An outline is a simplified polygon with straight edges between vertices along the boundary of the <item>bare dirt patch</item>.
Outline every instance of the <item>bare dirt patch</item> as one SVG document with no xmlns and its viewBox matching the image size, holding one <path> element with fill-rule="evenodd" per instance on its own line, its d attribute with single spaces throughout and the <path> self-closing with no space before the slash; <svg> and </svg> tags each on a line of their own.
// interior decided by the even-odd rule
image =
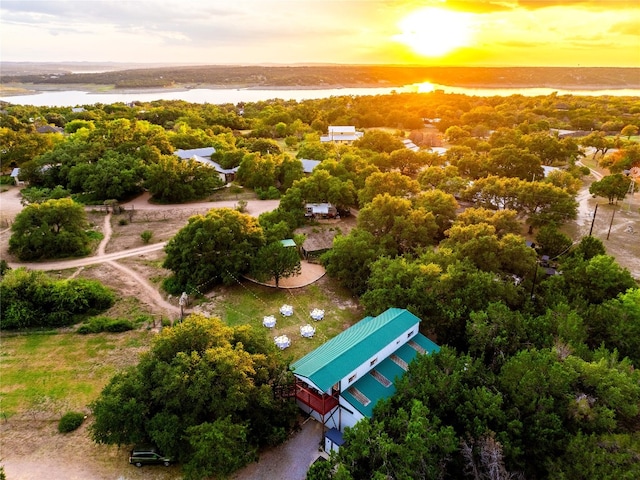
<svg viewBox="0 0 640 480">
<path fill-rule="evenodd" d="M 608 203 L 606 199 L 599 197 L 593 198 L 588 191 L 589 186 L 594 180 L 590 177 L 576 198 L 579 203 L 578 217 L 575 222 L 563 226 L 562 230 L 570 236 L 575 242 L 590 234 L 602 241 L 608 254 L 614 257 L 619 265 L 627 269 L 636 280 L 640 282 L 640 194 L 636 192 L 633 196 L 629 195 L 622 201 L 612 205 Z"/>
</svg>

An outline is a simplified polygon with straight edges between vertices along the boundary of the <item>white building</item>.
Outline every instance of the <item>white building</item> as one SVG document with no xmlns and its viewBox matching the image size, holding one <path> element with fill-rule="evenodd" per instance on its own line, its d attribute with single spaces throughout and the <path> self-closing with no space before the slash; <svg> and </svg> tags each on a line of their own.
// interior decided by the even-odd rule
<svg viewBox="0 0 640 480">
<path fill-rule="evenodd" d="M 320 137 L 320 141 L 324 143 L 328 142 L 345 143 L 351 143 L 359 139 L 364 135 L 363 132 L 357 132 L 354 126 L 328 126 L 328 135 Z"/>
</svg>

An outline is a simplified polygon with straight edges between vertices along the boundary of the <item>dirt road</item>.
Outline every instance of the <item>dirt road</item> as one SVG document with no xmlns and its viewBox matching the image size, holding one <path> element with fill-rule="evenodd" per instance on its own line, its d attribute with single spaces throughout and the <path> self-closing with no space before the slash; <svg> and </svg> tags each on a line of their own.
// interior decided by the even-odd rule
<svg viewBox="0 0 640 480">
<path fill-rule="evenodd" d="M 70 269 L 78 269 L 97 264 L 107 264 L 123 275 L 119 279 L 120 283 L 137 289 L 139 300 L 153 307 L 159 314 L 174 318 L 180 313 L 180 308 L 166 301 L 157 289 L 142 275 L 115 260 L 132 257 L 143 257 L 148 254 L 163 250 L 167 241 L 109 253 L 105 253 L 113 234 L 111 223 L 112 217 L 111 212 L 105 216 L 102 227 L 103 239 L 100 243 L 94 256 L 74 259 L 24 263 L 12 261 L 8 262 L 11 268 L 25 267 L 32 270 L 58 271 Z M 199 210 L 206 211 L 212 208 L 235 208 L 237 201 L 202 202 L 179 205 L 158 205 L 149 203 L 149 194 L 145 193 L 128 203 L 122 205 L 127 209 L 133 209 L 137 211 L 162 211 L 167 209 L 193 211 Z M 5 218 L 14 217 L 23 207 L 20 202 L 19 189 L 16 188 L 2 194 L 0 204 L 2 213 Z M 253 216 L 257 216 L 264 212 L 277 208 L 279 202 L 275 200 L 264 201 L 256 200 L 248 200 L 246 208 L 247 213 Z M 0 239 L 6 240 L 10 232 L 8 228 L 0 231 Z"/>
</svg>

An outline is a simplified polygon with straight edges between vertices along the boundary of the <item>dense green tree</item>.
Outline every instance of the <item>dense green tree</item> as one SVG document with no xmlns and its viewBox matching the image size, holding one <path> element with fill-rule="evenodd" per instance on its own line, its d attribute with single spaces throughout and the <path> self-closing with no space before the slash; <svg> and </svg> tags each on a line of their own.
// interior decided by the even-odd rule
<svg viewBox="0 0 640 480">
<path fill-rule="evenodd" d="M 523 350 L 511 358 L 502 369 L 500 375 L 500 387 L 506 399 L 506 410 L 508 415 L 516 414 L 521 420 L 521 430 L 511 432 L 517 435 L 522 446 L 523 460 L 531 474 L 545 472 L 545 459 L 558 458 L 566 449 L 572 435 L 580 430 L 597 433 L 623 432 L 629 420 L 638 416 L 638 402 L 640 388 L 636 382 L 638 375 L 628 361 L 620 361 L 605 351 L 598 351 L 593 361 L 588 362 L 578 357 L 551 350 Z"/>
<path fill-rule="evenodd" d="M 131 120 L 124 118 L 118 118 L 97 124 L 95 130 L 90 131 L 87 138 L 92 147 L 102 152 L 109 150 L 114 150 L 120 154 L 131 155 L 144 161 L 153 161 L 163 154 L 172 154 L 174 149 L 164 128 L 145 121 Z M 100 152 L 99 156 L 105 154 Z"/>
<path fill-rule="evenodd" d="M 364 293 L 370 274 L 370 266 L 375 261 L 385 252 L 372 234 L 365 230 L 355 228 L 347 236 L 339 235 L 334 238 L 333 247 L 320 258 L 328 274 L 336 279 L 344 286 L 348 288 L 357 295 Z"/>
<path fill-rule="evenodd" d="M 434 166 L 423 169 L 418 175 L 417 179 L 423 190 L 438 189 L 453 195 L 459 195 L 466 187 L 468 182 L 461 177 L 459 173 L 458 168 L 452 165 L 448 165 L 444 167 Z"/>
<path fill-rule="evenodd" d="M 577 144 L 574 142 L 570 142 L 560 139 L 555 135 L 550 134 L 546 132 L 535 132 L 523 136 L 522 138 L 528 151 L 536 156 L 540 160 L 543 165 L 561 165 L 566 164 L 569 160 L 573 159 L 577 156 L 578 152 Z"/>
<path fill-rule="evenodd" d="M 540 158 L 526 150 L 511 146 L 506 146 L 499 148 L 495 148 L 490 151 L 486 163 L 486 169 L 489 175 L 495 175 L 501 177 L 511 177 L 518 178 L 522 180 L 533 180 L 536 178 L 543 179 L 544 172 L 542 168 Z"/>
<path fill-rule="evenodd" d="M 356 204 L 356 194 L 354 184 L 349 180 L 344 181 L 339 178 L 334 177 L 326 170 L 317 168 L 311 175 L 294 182 L 293 190 L 299 190 L 303 203 L 308 202 L 312 203 L 325 202 L 331 203 L 340 209 L 345 209 Z"/>
<path fill-rule="evenodd" d="M 2 154 L 0 160 L 0 169 L 5 170 L 9 168 L 17 167 L 33 159 L 39 155 L 51 150 L 62 141 L 62 134 L 41 134 L 34 131 L 29 132 L 21 131 L 15 131 L 4 127 L 0 127 L 0 145 L 2 145 Z"/>
<path fill-rule="evenodd" d="M 258 448 L 276 443 L 284 437 L 277 432 L 286 432 L 291 428 L 294 417 L 295 404 L 274 396 L 274 389 L 290 381 L 286 363 L 277 353 L 275 347 L 263 334 L 256 332 L 249 326 L 227 327 L 218 319 L 192 314 L 176 327 L 164 329 L 138 364 L 115 375 L 91 406 L 94 416 L 90 434 L 95 442 L 118 445 L 141 442 L 153 442 L 164 452 L 184 464 L 187 478 L 198 479 L 211 475 L 226 475 L 254 459 Z"/>
<path fill-rule="evenodd" d="M 23 188 L 20 192 L 22 205 L 27 205 L 33 203 L 41 203 L 50 199 L 59 199 L 71 196 L 71 192 L 59 185 L 52 189 L 44 187 L 40 188 L 36 186 Z"/>
<path fill-rule="evenodd" d="M 194 160 L 183 160 L 175 156 L 164 156 L 156 163 L 147 166 L 145 185 L 154 198 L 160 201 L 171 203 L 179 203 L 197 199 L 204 198 L 212 193 L 217 188 L 222 186 L 223 182 L 214 168 L 200 163 Z"/>
<path fill-rule="evenodd" d="M 383 248 L 391 252 L 404 253 L 428 245 L 434 244 L 438 229 L 435 217 L 432 213 L 421 207 L 413 208 L 410 201 L 406 199 L 392 196 L 387 193 L 377 196 L 360 211 L 358 217 L 358 227 L 374 235 Z"/>
<path fill-rule="evenodd" d="M 184 465 L 185 479 L 194 480 L 219 476 L 227 476 L 249 463 L 257 459 L 256 447 L 250 444 L 248 430 L 246 424 L 236 423 L 229 416 L 210 423 L 206 422 L 189 427 L 185 433 L 193 453 L 189 461 Z"/>
<path fill-rule="evenodd" d="M 452 126 L 448 128 L 445 132 L 445 137 L 449 143 L 456 145 L 461 145 L 466 139 L 470 138 L 471 134 L 466 130 L 461 127 L 456 125 L 457 126 Z"/>
<path fill-rule="evenodd" d="M 559 231 L 555 225 L 547 225 L 540 228 L 540 229 L 536 235 L 536 243 L 538 251 L 542 254 L 554 258 L 568 251 L 573 243 L 570 237 Z"/>
<path fill-rule="evenodd" d="M 364 419 L 355 426 L 345 432 L 345 440 L 349 446 L 339 450 L 337 457 L 339 464 L 335 478 L 441 478 L 446 471 L 447 457 L 458 448 L 454 430 L 449 426 L 442 425 L 438 418 L 429 414 L 428 408 L 417 399 L 400 406 L 393 417 L 387 417 L 379 421 L 375 419 Z"/>
<path fill-rule="evenodd" d="M 168 139 L 175 148 L 180 149 L 191 149 L 209 147 L 213 146 L 214 142 L 213 137 L 201 128 L 193 128 L 184 122 L 180 122 L 174 126 L 172 130 L 168 134 Z"/>
<path fill-rule="evenodd" d="M 167 255 L 163 265 L 174 273 L 169 283 L 173 291 L 204 291 L 219 283 L 231 284 L 236 282 L 240 276 L 250 270 L 251 261 L 258 250 L 264 243 L 264 234 L 256 219 L 250 216 L 228 208 L 210 209 L 206 215 L 196 215 L 190 218 L 187 224 L 170 240 L 165 248 Z"/>
<path fill-rule="evenodd" d="M 595 131 L 582 138 L 580 142 L 583 146 L 592 148 L 595 150 L 594 157 L 600 152 L 601 152 L 603 158 L 606 152 L 614 146 L 613 141 L 609 138 L 607 138 L 605 132 Z"/>
<path fill-rule="evenodd" d="M 266 138 L 248 138 L 238 144 L 238 145 L 245 148 L 251 152 L 258 153 L 262 155 L 278 155 L 282 154 L 282 149 L 278 143 L 274 140 Z"/>
<path fill-rule="evenodd" d="M 282 159 L 272 155 L 262 155 L 258 153 L 249 153 L 243 157 L 238 169 L 236 176 L 237 181 L 248 188 L 255 189 L 266 189 L 276 186 L 276 171 L 278 166 Z"/>
<path fill-rule="evenodd" d="M 597 255 L 587 260 L 577 257 L 569 258 L 561 262 L 560 267 L 562 274 L 553 276 L 546 280 L 545 290 L 560 292 L 576 306 L 580 305 L 599 304 L 605 301 L 616 298 L 620 294 L 625 292 L 629 289 L 637 287 L 637 284 L 627 269 L 620 267 L 610 255 Z"/>
<path fill-rule="evenodd" d="M 553 170 L 546 175 L 544 181 L 562 189 L 572 195 L 577 194 L 582 185 L 582 180 L 571 173 L 563 170 Z"/>
<path fill-rule="evenodd" d="M 578 480 L 587 479 L 616 480 L 633 480 L 640 477 L 640 462 L 638 456 L 640 449 L 640 439 L 637 433 L 632 434 L 600 435 L 579 433 L 570 440 L 561 456 L 550 460 L 549 477 L 560 480 Z"/>
<path fill-rule="evenodd" d="M 481 223 L 485 223 L 493 226 L 495 230 L 496 235 L 500 238 L 509 233 L 515 234 L 519 234 L 521 230 L 521 226 L 517 219 L 517 211 L 507 209 L 501 210 L 492 210 L 484 208 L 469 207 L 455 217 L 455 224 L 470 225 Z"/>
<path fill-rule="evenodd" d="M 587 236 L 582 238 L 575 248 L 569 253 L 573 256 L 575 256 L 585 260 L 589 260 L 597 255 L 606 255 L 606 250 L 602 241 L 592 236 Z"/>
<path fill-rule="evenodd" d="M 279 284 L 280 279 L 290 277 L 299 274 L 301 270 L 300 257 L 296 248 L 284 246 L 280 241 L 274 241 L 260 248 L 257 253 L 253 261 L 252 274 L 262 281 L 273 279 L 277 288 Z"/>
<path fill-rule="evenodd" d="M 11 228 L 12 232 L 9 242 L 9 250 L 21 260 L 34 260 L 44 258 L 53 258 L 85 255 L 89 253 L 90 239 L 87 230 L 89 226 L 84 208 L 69 198 L 62 198 L 28 205 L 18 214 Z"/>
<path fill-rule="evenodd" d="M 307 139 L 301 143 L 298 149 L 297 158 L 302 159 L 308 159 L 317 160 L 321 161 L 327 159 L 329 150 L 333 147 L 327 145 L 320 142 L 319 138 L 315 138 L 313 139 Z"/>
<path fill-rule="evenodd" d="M 610 205 L 619 200 L 623 200 L 628 192 L 631 181 L 629 178 L 622 174 L 618 173 L 618 174 L 607 175 L 600 180 L 592 183 L 589 188 L 589 193 L 596 196 L 600 196 L 608 199 Z"/>
<path fill-rule="evenodd" d="M 292 186 L 295 181 L 304 177 L 304 172 L 302 164 L 299 160 L 286 155 L 276 169 L 276 175 L 279 187 L 282 191 L 286 191 Z"/>
<path fill-rule="evenodd" d="M 470 225 L 464 225 L 457 224 L 451 227 L 446 233 L 447 238 L 441 243 L 441 246 L 450 248 L 463 258 L 466 258 L 480 269 L 485 271 L 500 272 L 504 259 L 502 249 L 502 242 L 506 239 L 511 237 L 507 236 L 501 240 L 497 237 L 494 226 L 484 223 L 479 223 Z M 523 247 L 520 251 L 521 254 L 531 254 L 530 249 L 527 248 L 523 241 L 517 238 L 516 243 Z M 523 258 L 531 259 L 531 255 L 527 255 Z"/>
<path fill-rule="evenodd" d="M 469 352 L 476 358 L 482 358 L 495 371 L 499 371 L 499 367 L 503 364 L 505 360 L 527 346 L 529 342 L 526 329 L 527 317 L 521 313 L 510 309 L 503 303 L 490 303 L 485 310 L 471 313 L 466 329 L 469 340 Z"/>
<path fill-rule="evenodd" d="M 528 217 L 528 221 L 532 227 L 553 223 L 560 224 L 565 221 L 577 217 L 577 203 L 569 193 L 548 183 L 523 181 L 515 178 L 506 178 L 494 176 L 490 176 L 476 181 L 464 193 L 465 198 L 474 200 L 477 206 L 493 209 L 509 209 L 517 211 L 520 215 Z"/>
<path fill-rule="evenodd" d="M 392 151 L 389 155 L 384 157 L 384 161 L 377 164 L 381 171 L 387 172 L 390 171 L 397 171 L 402 174 L 413 178 L 421 168 L 433 162 L 433 160 L 428 153 L 421 154 L 405 148 Z"/>
<path fill-rule="evenodd" d="M 95 199 L 101 200 L 110 199 L 124 200 L 142 191 L 142 186 L 145 170 L 141 160 L 131 155 L 121 154 L 114 151 L 109 151 L 95 163 L 84 163 L 72 167 L 69 172 L 69 186 L 77 192 L 85 192 Z"/>
<path fill-rule="evenodd" d="M 541 182 L 529 182 L 523 181 L 516 187 L 518 196 L 519 212 L 524 215 L 528 216 L 528 223 L 533 227 L 537 227 L 549 224 L 555 224 L 559 225 L 565 222 L 576 218 L 578 205 L 573 196 L 566 191 L 549 183 Z"/>
<path fill-rule="evenodd" d="M 360 205 L 363 206 L 372 201 L 375 196 L 386 193 L 392 196 L 406 198 L 411 197 L 420 191 L 420 186 L 417 181 L 396 171 L 384 173 L 374 173 L 367 177 L 364 187 L 358 193 L 358 200 Z"/>
<path fill-rule="evenodd" d="M 353 145 L 359 148 L 381 153 L 390 153 L 396 150 L 400 150 L 405 148 L 401 140 L 395 136 L 382 130 L 369 130 L 358 140 Z"/>
<path fill-rule="evenodd" d="M 91 121 L 79 119 L 75 119 L 70 121 L 66 123 L 65 127 L 65 133 L 72 134 L 83 128 L 90 130 L 95 129 L 95 124 Z"/>
<path fill-rule="evenodd" d="M 622 128 L 621 132 L 620 132 L 622 136 L 626 136 L 629 139 L 633 136 L 638 134 L 639 127 L 635 125 L 629 124 Z"/>
<path fill-rule="evenodd" d="M 621 356 L 630 358 L 636 366 L 640 361 L 640 289 L 632 288 L 614 298 L 605 301 L 601 304 L 589 306 L 583 314 L 585 326 L 589 329 L 588 344 L 592 349 L 604 344 L 608 349 L 617 349 Z"/>
<path fill-rule="evenodd" d="M 420 193 L 414 200 L 415 206 L 424 208 L 427 212 L 431 212 L 434 216 L 441 235 L 449 228 L 456 217 L 459 206 L 453 195 L 436 189 Z"/>
</svg>

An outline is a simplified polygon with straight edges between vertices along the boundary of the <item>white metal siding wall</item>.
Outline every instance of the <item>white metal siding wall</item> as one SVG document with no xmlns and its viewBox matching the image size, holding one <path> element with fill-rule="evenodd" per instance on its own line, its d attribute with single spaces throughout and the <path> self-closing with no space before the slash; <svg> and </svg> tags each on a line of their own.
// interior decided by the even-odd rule
<svg viewBox="0 0 640 480">
<path fill-rule="evenodd" d="M 356 423 L 364 418 L 364 416 L 342 397 L 340 397 L 340 408 L 342 409 L 341 416 L 341 425 L 338 427 L 334 427 L 343 432 L 346 427 L 353 427 Z"/>
<path fill-rule="evenodd" d="M 378 364 L 389 356 L 399 348 L 406 343 L 418 333 L 419 325 L 417 322 L 414 326 L 408 329 L 389 343 L 375 355 L 370 358 L 365 362 L 340 380 L 341 391 L 345 391 L 354 383 L 363 376 L 365 375 Z M 376 363 L 371 367 L 370 362 L 375 358 L 377 359 Z M 349 380 L 354 374 L 356 375 L 355 379 L 350 383 Z M 409 332 L 414 332 L 409 336 L 408 337 Z"/>
</svg>

